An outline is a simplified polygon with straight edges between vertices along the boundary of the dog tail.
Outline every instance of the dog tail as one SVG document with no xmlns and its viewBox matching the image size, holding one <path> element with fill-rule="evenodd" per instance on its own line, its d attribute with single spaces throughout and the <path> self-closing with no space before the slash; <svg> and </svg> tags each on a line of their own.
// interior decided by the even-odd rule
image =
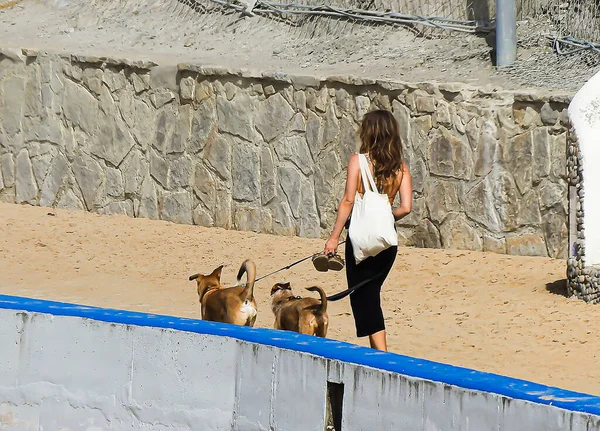
<svg viewBox="0 0 600 431">
<path fill-rule="evenodd" d="M 253 261 L 247 258 L 242 264 L 239 270 L 237 277 L 237 284 L 240 285 L 242 284 L 242 278 L 244 274 L 246 274 L 247 280 L 245 288 L 241 296 L 242 301 L 253 300 L 253 294 L 254 286 L 256 278 L 256 267 Z"/>
<path fill-rule="evenodd" d="M 317 311 L 324 313 L 327 311 L 327 297 L 323 289 L 317 286 L 313 286 L 305 289 L 309 290 L 307 291 L 318 292 L 320 296 L 321 302 L 320 306 L 318 306 Z"/>
</svg>

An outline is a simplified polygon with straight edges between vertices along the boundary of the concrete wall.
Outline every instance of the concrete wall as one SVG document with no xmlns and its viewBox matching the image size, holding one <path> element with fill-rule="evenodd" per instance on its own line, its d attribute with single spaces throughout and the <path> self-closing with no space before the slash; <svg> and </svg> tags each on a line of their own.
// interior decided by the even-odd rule
<svg viewBox="0 0 600 431">
<path fill-rule="evenodd" d="M 391 82 L 348 77 L 316 78 L 188 65 L 160 66 L 150 62 L 5 50 L 0 56 L 0 200 L 168 220 L 175 222 L 311 237 L 327 236 L 334 222 L 336 206 L 341 195 L 348 157 L 358 149 L 356 133 L 362 114 L 374 108 L 392 109 L 400 124 L 414 184 L 414 211 L 400 223 L 399 238 L 402 245 L 480 250 L 512 254 L 566 257 L 567 235 L 566 129 L 568 95 L 488 90 L 453 84 Z"/>
<path fill-rule="evenodd" d="M 178 318 L 95 308 L 9 296 L 0 296 L 0 430 L 128 430 L 141 429 L 164 430 L 239 430 L 320 431 L 326 428 L 328 382 L 344 385 L 340 431 L 377 430 L 502 430 L 588 431 L 600 428 L 600 398 L 543 386 L 532 383 L 368 349 L 331 340 L 314 338 L 283 331 L 246 328 Z"/>
</svg>

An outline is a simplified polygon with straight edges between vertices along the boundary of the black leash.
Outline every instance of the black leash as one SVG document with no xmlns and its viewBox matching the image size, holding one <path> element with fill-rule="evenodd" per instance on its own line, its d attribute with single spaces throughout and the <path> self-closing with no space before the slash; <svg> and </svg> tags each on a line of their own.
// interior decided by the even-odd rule
<svg viewBox="0 0 600 431">
<path fill-rule="evenodd" d="M 368 279 L 364 280 L 357 284 L 343 291 L 333 295 L 327 297 L 328 301 L 334 302 L 344 298 L 382 275 L 386 271 L 381 271 L 374 276 Z M 256 279 L 255 282 L 257 282 L 261 280 L 284 270 L 290 269 L 292 267 L 317 255 L 319 253 L 315 253 L 292 263 L 288 265 L 270 273 Z M 338 246 L 343 244 L 347 241 L 343 241 L 338 244 Z"/>
<path fill-rule="evenodd" d="M 316 253 L 311 255 L 310 255 L 292 263 L 288 265 L 270 273 L 256 279 L 255 282 L 257 282 L 263 279 L 282 271 L 285 270 L 289 269 L 294 266 L 313 257 L 320 253 Z M 338 246 L 343 244 L 347 241 L 344 240 L 339 243 Z"/>
<path fill-rule="evenodd" d="M 357 290 L 384 274 L 385 270 L 378 273 L 374 276 L 368 279 L 364 280 L 357 284 L 343 291 L 333 295 L 327 297 L 327 300 L 333 302 L 344 298 L 352 293 Z"/>
</svg>

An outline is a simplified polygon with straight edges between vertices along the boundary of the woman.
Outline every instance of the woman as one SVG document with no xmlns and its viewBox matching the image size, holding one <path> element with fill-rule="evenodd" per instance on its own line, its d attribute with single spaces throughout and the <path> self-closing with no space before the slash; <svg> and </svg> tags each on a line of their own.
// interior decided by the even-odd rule
<svg viewBox="0 0 600 431">
<path fill-rule="evenodd" d="M 392 211 L 396 221 L 408 215 L 412 208 L 412 184 L 408 166 L 403 162 L 402 147 L 398 124 L 390 111 L 378 110 L 365 114 L 359 132 L 361 142 L 360 153 L 366 155 L 370 169 L 380 193 L 387 193 L 391 205 L 399 192 L 401 205 Z M 371 278 L 373 279 L 349 295 L 358 337 L 369 336 L 371 348 L 387 351 L 385 324 L 380 302 L 380 294 L 381 288 L 394 263 L 398 247 L 391 247 L 356 264 L 350 239 L 348 237 L 345 244 L 347 284 L 351 287 Z M 350 158 L 347 169 L 345 192 L 338 209 L 336 222 L 324 250 L 326 257 L 336 254 L 340 235 L 344 227 L 349 227 L 349 220 L 357 191 L 362 195 L 365 189 L 361 179 L 358 154 L 354 154 Z"/>
</svg>

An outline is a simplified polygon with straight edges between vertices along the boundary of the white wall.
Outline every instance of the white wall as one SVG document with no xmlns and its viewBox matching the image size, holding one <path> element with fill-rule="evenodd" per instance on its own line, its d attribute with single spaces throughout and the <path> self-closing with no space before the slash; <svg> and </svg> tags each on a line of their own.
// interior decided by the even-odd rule
<svg viewBox="0 0 600 431">
<path fill-rule="evenodd" d="M 584 261 L 587 266 L 600 264 L 600 221 L 600 161 L 600 72 L 598 72 L 577 92 L 568 108 L 569 116 L 577 134 L 579 144 L 583 157 L 583 183 L 586 193 L 583 203 L 584 219 L 584 227 L 586 243 Z"/>
<path fill-rule="evenodd" d="M 278 331 L 235 327 L 191 320 L 91 308 L 0 295 L 0 430 L 167 430 L 260 430 L 297 431 L 324 430 L 327 381 L 345 383 L 342 430 L 567 430 L 582 431 L 600 428 L 600 399 L 516 380 L 372 350 L 330 340 L 324 340 Z"/>
</svg>

